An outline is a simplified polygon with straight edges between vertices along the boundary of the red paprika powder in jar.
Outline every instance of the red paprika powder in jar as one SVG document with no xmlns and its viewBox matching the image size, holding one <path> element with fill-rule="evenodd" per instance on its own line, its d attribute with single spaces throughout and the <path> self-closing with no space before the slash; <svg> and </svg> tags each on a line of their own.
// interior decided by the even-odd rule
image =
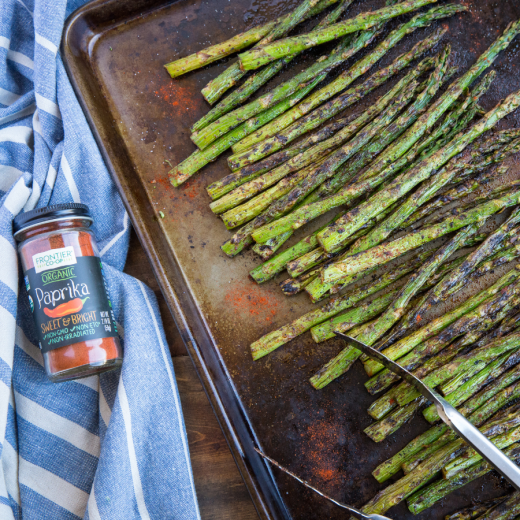
<svg viewBox="0 0 520 520">
<path fill-rule="evenodd" d="M 112 308 L 95 239 L 90 228 L 93 220 L 86 205 L 74 203 L 46 207 L 18 215 L 14 220 L 14 237 L 18 241 L 25 282 L 47 374 L 54 383 L 88 376 L 117 368 L 122 365 L 122 351 Z"/>
</svg>

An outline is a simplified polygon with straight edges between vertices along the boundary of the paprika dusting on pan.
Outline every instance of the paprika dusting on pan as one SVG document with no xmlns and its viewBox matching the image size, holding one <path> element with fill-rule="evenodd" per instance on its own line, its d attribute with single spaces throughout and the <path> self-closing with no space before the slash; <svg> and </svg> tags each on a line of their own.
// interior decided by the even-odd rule
<svg viewBox="0 0 520 520">
<path fill-rule="evenodd" d="M 25 283 L 47 374 L 52 381 L 57 382 L 85 377 L 119 367 L 122 362 L 122 349 L 118 338 L 116 325 L 94 236 L 90 228 L 92 221 L 87 205 L 72 203 L 52 206 L 31 211 L 17 216 L 14 221 L 15 239 L 20 242 L 19 247 Z"/>
</svg>

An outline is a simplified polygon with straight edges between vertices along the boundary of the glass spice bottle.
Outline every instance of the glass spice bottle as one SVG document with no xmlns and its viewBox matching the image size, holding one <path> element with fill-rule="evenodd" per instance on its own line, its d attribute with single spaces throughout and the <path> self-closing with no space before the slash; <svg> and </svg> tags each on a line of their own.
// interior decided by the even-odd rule
<svg viewBox="0 0 520 520">
<path fill-rule="evenodd" d="M 18 215 L 13 221 L 14 237 L 19 243 L 18 249 L 21 259 L 27 291 L 47 374 L 53 382 L 60 382 L 89 376 L 117 368 L 122 364 L 122 350 L 118 337 L 116 324 L 95 239 L 90 228 L 93 220 L 86 205 L 74 203 L 56 205 L 34 210 Z"/>
</svg>

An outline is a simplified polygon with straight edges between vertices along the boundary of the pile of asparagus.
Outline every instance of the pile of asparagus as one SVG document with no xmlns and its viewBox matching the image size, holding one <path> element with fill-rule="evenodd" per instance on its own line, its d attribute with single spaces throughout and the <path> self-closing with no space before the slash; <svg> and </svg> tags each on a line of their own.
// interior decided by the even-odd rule
<svg viewBox="0 0 520 520">
<path fill-rule="evenodd" d="M 300 23 L 324 11 L 333 5 L 333 9 L 321 20 L 310 34 L 317 37 L 324 29 L 329 39 L 339 39 L 339 43 L 329 54 L 320 58 L 310 67 L 277 86 L 269 92 L 252 101 L 245 103 L 252 95 L 292 61 L 301 51 L 292 52 L 251 75 L 242 85 L 218 103 L 201 119 L 192 126 L 192 140 L 199 149 L 171 171 L 171 181 L 177 187 L 209 162 L 231 147 L 237 152 L 246 150 L 270 137 L 282 139 L 281 130 L 290 131 L 291 124 L 305 116 L 302 129 L 290 137 L 290 141 L 311 130 L 357 101 L 401 70 L 413 59 L 433 46 L 437 41 L 424 42 L 413 55 L 407 56 L 384 74 L 374 77 L 368 90 L 358 89 L 353 92 L 345 93 L 345 89 L 359 77 L 366 73 L 375 63 L 408 34 L 435 21 L 465 10 L 463 6 L 449 5 L 437 8 L 416 17 L 395 31 L 367 57 L 312 94 L 316 86 L 329 80 L 333 71 L 373 41 L 380 33 L 386 21 L 438 0 L 388 0 L 387 7 L 375 12 L 365 13 L 344 22 L 336 23 L 354 0 L 304 0 L 295 10 L 274 22 L 241 34 L 227 41 L 166 65 L 168 72 L 174 77 L 217 60 L 256 42 L 256 49 L 261 49 L 271 42 L 277 41 Z M 229 67 L 202 90 L 205 99 L 213 105 L 251 69 L 261 67 L 255 64 L 246 67 L 241 60 Z M 233 182 L 227 183 L 222 181 L 207 189 L 214 200 L 251 179 L 253 174 L 241 172 L 234 175 Z M 241 169 L 241 165 L 256 161 L 252 156 L 247 162 L 233 156 L 229 161 L 233 171 Z M 314 110 L 326 101 L 328 106 L 322 106 L 319 114 Z M 343 91 L 347 97 L 336 96 Z"/>
<path fill-rule="evenodd" d="M 224 151 L 233 148 L 228 163 L 233 172 L 207 187 L 212 209 L 234 234 L 221 248 L 231 258 L 249 246 L 266 261 L 249 273 L 257 283 L 264 283 L 286 270 L 289 276 L 280 286 L 287 296 L 305 291 L 313 302 L 329 301 L 250 345 L 254 361 L 260 359 L 308 330 L 317 344 L 334 337 L 334 331 L 342 331 L 380 349 L 439 391 L 515 461 L 520 461 L 520 407 L 513 403 L 520 395 L 520 265 L 510 266 L 520 255 L 520 181 L 494 186 L 507 169 L 502 163 L 520 150 L 520 130 L 496 130 L 497 123 L 520 106 L 520 92 L 515 92 L 486 113 L 478 103 L 495 79 L 494 71 L 478 79 L 520 32 L 520 22 L 512 23 L 469 70 L 453 81 L 449 45 L 429 56 L 446 32 L 439 28 L 386 66 L 362 78 L 384 55 L 412 31 L 465 10 L 464 6 L 448 4 L 417 14 L 391 32 L 367 54 L 331 81 L 332 72 L 379 37 L 387 20 L 429 4 L 435 0 L 388 1 L 386 8 L 338 22 L 353 0 L 304 0 L 292 13 L 166 67 L 173 77 L 257 43 L 202 90 L 204 96 L 212 105 L 251 70 L 260 68 L 193 126 L 192 140 L 200 149 L 172 170 L 170 179 L 176 187 Z M 374 477 L 381 483 L 403 470 L 404 476 L 377 495 L 362 510 L 368 513 L 383 513 L 404 499 L 415 514 L 492 469 L 439 421 L 435 408 L 407 384 L 349 345 L 309 378 L 313 387 L 320 390 L 342 375 L 360 358 L 369 378 L 365 386 L 370 394 L 382 393 L 367 411 L 375 421 L 364 432 L 377 443 L 395 432 L 420 411 L 433 427 L 373 471 Z M 333 52 L 255 100 L 245 101 L 305 49 L 338 38 Z M 500 279 L 440 317 L 428 322 L 423 318 L 430 308 L 448 299 L 466 285 L 506 264 L 510 268 Z M 401 77 L 367 109 L 352 116 L 343 112 L 402 71 Z M 452 518 L 517 518 L 499 513 L 512 497 Z M 331 211 L 330 221 L 279 253 L 295 231 Z M 296 25 L 335 5 L 308 35 L 284 38 Z M 506 220 L 497 227 L 492 216 L 507 210 Z"/>
</svg>

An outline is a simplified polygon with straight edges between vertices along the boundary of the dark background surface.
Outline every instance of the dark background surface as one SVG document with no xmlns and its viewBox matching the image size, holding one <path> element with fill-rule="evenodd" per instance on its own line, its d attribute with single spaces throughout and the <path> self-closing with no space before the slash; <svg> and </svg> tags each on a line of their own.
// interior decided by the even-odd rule
<svg viewBox="0 0 520 520">
<path fill-rule="evenodd" d="M 267 453 L 330 494 L 347 503 L 362 506 L 381 488 L 369 473 L 428 426 L 418 417 L 385 442 L 375 446 L 361 431 L 372 422 L 366 411 L 373 400 L 362 387 L 367 378 L 358 364 L 345 376 L 318 393 L 309 385 L 308 378 L 342 348 L 336 340 L 316 346 L 307 333 L 259 362 L 252 363 L 248 345 L 259 337 L 313 308 L 304 294 L 290 299 L 282 295 L 275 281 L 260 287 L 246 278 L 249 270 L 260 262 L 251 252 L 229 260 L 218 248 L 230 235 L 208 208 L 209 199 L 204 188 L 228 172 L 224 157 L 219 159 L 178 190 L 168 183 L 166 159 L 177 164 L 195 149 L 189 139 L 189 127 L 209 109 L 198 91 L 224 69 L 226 61 L 210 66 L 172 81 L 164 72 L 162 64 L 227 38 L 255 22 L 280 13 L 294 2 L 236 0 L 182 1 L 123 24 L 116 20 L 89 49 L 89 57 L 109 110 L 104 122 L 106 132 L 108 117 L 118 141 L 106 143 L 112 163 L 119 161 L 117 145 L 133 169 L 116 166 L 120 183 L 123 175 L 133 176 L 125 197 L 139 198 L 149 212 L 166 214 L 153 225 L 171 256 L 157 260 L 164 267 L 169 261 L 179 270 L 162 274 L 176 286 L 178 298 L 194 330 L 211 381 L 215 380 L 237 432 L 240 456 L 262 486 L 262 466 L 251 451 L 252 436 Z M 450 29 L 444 40 L 453 46 L 453 62 L 463 73 L 513 19 L 520 17 L 520 5 L 514 1 L 465 0 L 470 11 L 441 23 Z M 343 513 L 277 471 L 273 473 L 289 515 L 301 519 L 344 518 Z M 494 62 L 498 77 L 482 103 L 487 109 L 520 86 L 519 61 L 519 38 Z M 478 498 L 486 498 L 503 492 L 497 477 L 490 476 L 464 488 L 417 518 L 438 519 Z M 384 66 L 432 31 L 432 27 L 410 34 L 375 67 Z M 355 1 L 351 13 L 382 6 L 383 1 Z M 326 45 L 297 60 L 300 68 L 326 51 Z M 389 512 L 393 518 L 413 518 L 403 503 Z M 361 110 L 388 88 L 387 84 L 349 112 Z M 518 126 L 518 114 L 509 117 L 501 126 Z M 355 62 L 363 53 L 348 61 L 346 67 Z M 398 25 L 395 21 L 387 25 L 389 29 Z M 267 501 L 276 499 L 276 492 Z"/>
</svg>

